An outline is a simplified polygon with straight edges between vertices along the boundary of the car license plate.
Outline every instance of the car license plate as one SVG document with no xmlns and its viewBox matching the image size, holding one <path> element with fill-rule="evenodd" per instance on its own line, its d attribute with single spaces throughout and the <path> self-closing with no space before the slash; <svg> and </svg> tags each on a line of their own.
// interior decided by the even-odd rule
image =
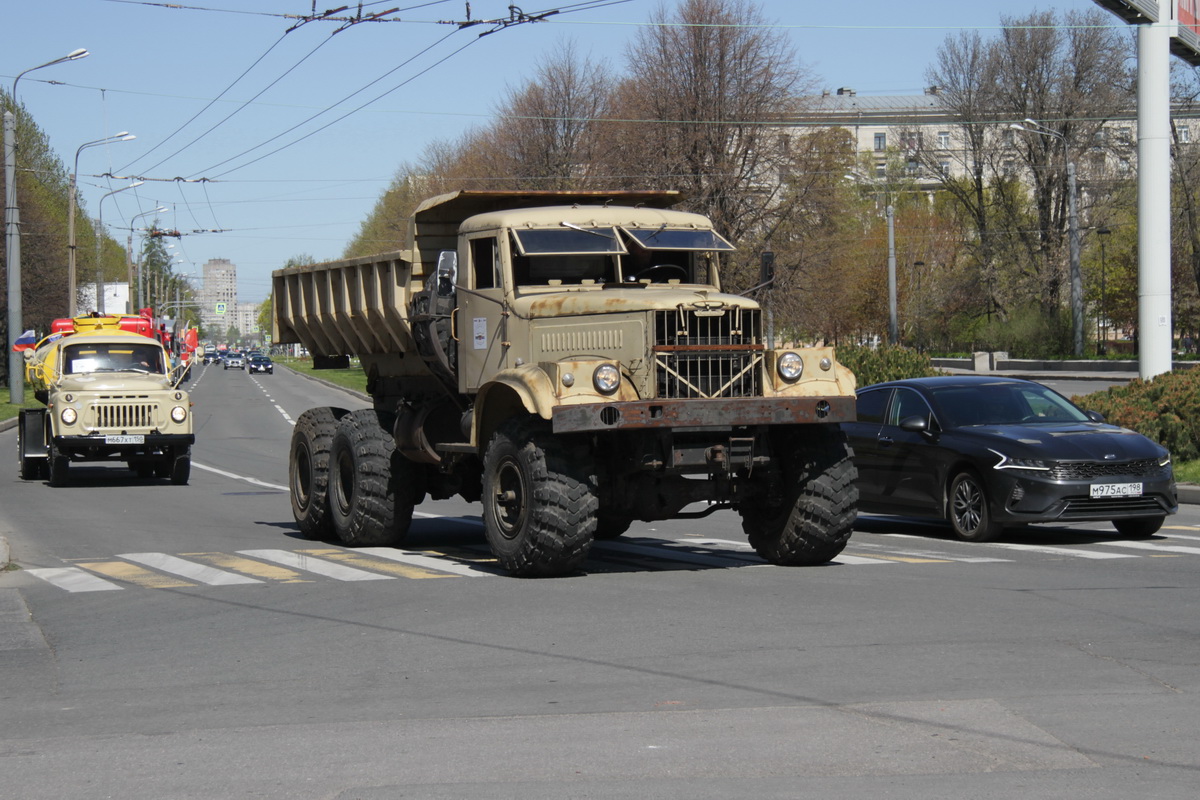
<svg viewBox="0 0 1200 800">
<path fill-rule="evenodd" d="M 1143 483 L 1120 483 L 1118 484 L 1092 484 L 1090 487 L 1090 497 L 1095 498 L 1126 497 L 1140 497 L 1143 493 Z"/>
<path fill-rule="evenodd" d="M 105 435 L 105 444 L 116 445 L 144 444 L 144 435 Z"/>
</svg>

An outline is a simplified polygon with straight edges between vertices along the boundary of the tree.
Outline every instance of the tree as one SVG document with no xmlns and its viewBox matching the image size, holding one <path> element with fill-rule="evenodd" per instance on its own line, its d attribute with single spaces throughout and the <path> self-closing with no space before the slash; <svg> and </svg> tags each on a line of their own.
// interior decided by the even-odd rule
<svg viewBox="0 0 1200 800">
<path fill-rule="evenodd" d="M 806 76 L 783 32 L 770 27 L 756 4 L 743 0 L 684 0 L 671 16 L 661 6 L 627 51 L 627 78 L 618 85 L 611 124 L 605 134 L 610 145 L 604 154 L 609 174 L 622 177 L 628 188 L 682 189 L 692 210 L 708 215 L 719 229 L 749 248 L 731 276 L 735 285 L 750 286 L 758 270 L 752 269 L 762 237 L 792 211 L 780 201 L 779 181 L 791 169 L 788 139 L 772 125 L 797 107 L 797 96 L 806 86 Z"/>
</svg>

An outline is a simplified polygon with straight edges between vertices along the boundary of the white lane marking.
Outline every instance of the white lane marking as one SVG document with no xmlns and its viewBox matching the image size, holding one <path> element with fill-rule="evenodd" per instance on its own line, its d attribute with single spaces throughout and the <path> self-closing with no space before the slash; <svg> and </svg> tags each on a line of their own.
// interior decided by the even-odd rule
<svg viewBox="0 0 1200 800">
<path fill-rule="evenodd" d="M 174 556 L 161 553 L 124 553 L 117 556 L 155 569 L 210 585 L 258 584 L 263 582 L 257 579 L 189 561 Z"/>
<path fill-rule="evenodd" d="M 250 477 L 241 475 L 198 463 L 193 461 L 192 466 L 199 469 L 221 475 L 232 479 L 246 482 L 263 487 L 284 491 L 288 491 L 288 487 L 274 484 L 263 481 Z"/>
<path fill-rule="evenodd" d="M 503 570 L 480 565 L 462 563 L 429 556 L 413 551 L 398 548 L 378 547 L 356 548 L 354 552 L 362 553 L 389 560 L 430 569 L 470 577 L 487 577 L 505 574 Z"/>
<path fill-rule="evenodd" d="M 1151 542 L 1135 541 L 1115 541 L 1109 541 L 1097 542 L 1096 544 L 1115 547 L 1120 547 L 1143 550 L 1173 552 L 1173 553 L 1200 554 L 1200 547 L 1176 545 L 1159 544 Z"/>
<path fill-rule="evenodd" d="M 37 568 L 22 570 L 27 573 L 69 592 L 84 592 L 122 590 L 123 587 L 102 579 L 77 567 L 67 567 L 65 568 Z"/>
<path fill-rule="evenodd" d="M 974 563 L 1011 562 L 1011 559 L 976 556 L 962 556 L 949 554 L 941 551 L 924 549 L 886 547 L 888 546 L 866 543 L 852 540 L 849 546 L 857 549 L 874 550 L 895 555 L 920 557 L 967 563 Z"/>
<path fill-rule="evenodd" d="M 758 559 L 752 560 L 733 553 L 723 554 L 712 551 L 705 553 L 690 552 L 684 549 L 690 542 L 659 541 L 652 544 L 639 544 L 614 540 L 604 540 L 593 542 L 593 551 L 620 553 L 652 557 L 663 560 L 676 561 L 714 567 L 731 567 L 751 563 L 762 562 Z"/>
<path fill-rule="evenodd" d="M 238 550 L 239 554 L 248 556 L 344 581 L 393 580 L 394 576 L 369 572 L 300 553 L 276 549 Z"/>
<path fill-rule="evenodd" d="M 1014 543 L 990 542 L 983 543 L 978 546 L 999 548 L 1053 555 L 1090 559 L 1136 558 L 1140 556 L 1131 554 L 1098 552 L 1089 550 L 1072 548 L 1034 545 Z"/>
</svg>

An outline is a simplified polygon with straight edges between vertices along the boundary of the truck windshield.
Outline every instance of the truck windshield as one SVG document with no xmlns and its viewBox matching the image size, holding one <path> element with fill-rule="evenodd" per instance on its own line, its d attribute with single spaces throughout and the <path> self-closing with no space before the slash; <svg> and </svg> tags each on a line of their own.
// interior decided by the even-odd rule
<svg viewBox="0 0 1200 800">
<path fill-rule="evenodd" d="M 131 372 L 164 374 L 164 365 L 161 348 L 154 344 L 108 343 L 86 343 L 63 347 L 63 374 L 84 374 L 104 372 Z"/>
<path fill-rule="evenodd" d="M 657 250 L 733 251 L 735 247 L 714 231 L 708 230 L 678 229 L 669 229 L 664 226 L 657 229 L 638 229 L 622 228 L 622 230 L 634 239 L 646 249 Z"/>
<path fill-rule="evenodd" d="M 514 230 L 512 235 L 516 241 L 519 253 L 523 255 L 568 254 L 623 253 L 624 249 L 615 229 L 610 227 L 588 228 L 563 222 L 563 228 Z"/>
</svg>

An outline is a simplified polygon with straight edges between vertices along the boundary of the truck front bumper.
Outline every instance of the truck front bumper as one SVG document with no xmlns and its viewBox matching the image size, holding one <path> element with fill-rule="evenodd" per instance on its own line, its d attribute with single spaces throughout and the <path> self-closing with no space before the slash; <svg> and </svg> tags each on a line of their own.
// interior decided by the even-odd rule
<svg viewBox="0 0 1200 800">
<path fill-rule="evenodd" d="M 552 414 L 553 432 L 560 433 L 661 429 L 676 429 L 773 425 L 828 424 L 854 421 L 856 417 L 856 402 L 854 397 L 813 397 L 649 400 L 554 407 Z"/>
<path fill-rule="evenodd" d="M 116 440 L 104 435 L 76 436 L 53 436 L 53 442 L 56 450 L 79 460 L 94 460 L 117 459 L 158 454 L 170 449 L 190 446 L 195 440 L 194 434 L 171 434 L 147 433 L 143 434 L 123 435 Z"/>
</svg>

